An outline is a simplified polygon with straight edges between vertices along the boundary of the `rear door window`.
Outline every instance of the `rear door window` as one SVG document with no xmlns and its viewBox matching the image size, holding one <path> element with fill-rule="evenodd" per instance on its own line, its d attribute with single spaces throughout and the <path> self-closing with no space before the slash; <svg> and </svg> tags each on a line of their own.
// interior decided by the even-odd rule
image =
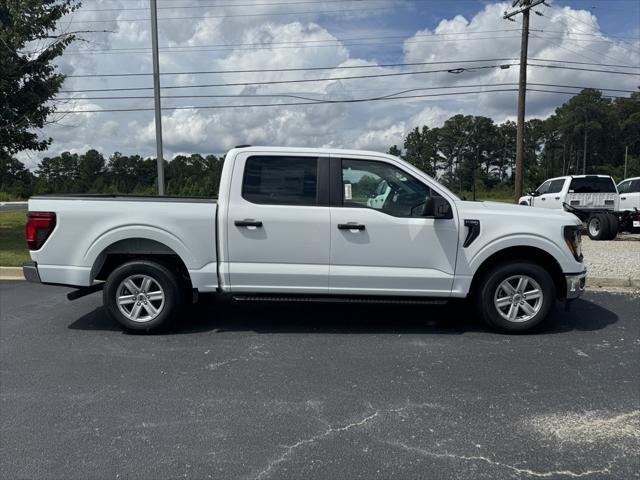
<svg viewBox="0 0 640 480">
<path fill-rule="evenodd" d="M 632 180 L 626 192 L 624 193 L 640 193 L 640 179 L 634 179 L 636 180 Z"/>
<path fill-rule="evenodd" d="M 250 202 L 260 204 L 287 205 L 317 205 L 318 183 L 318 158 L 304 157 L 270 156 L 254 156 L 247 159 L 245 167 L 242 189 L 242 197 Z"/>
<path fill-rule="evenodd" d="M 586 176 L 588 177 L 572 178 L 569 193 L 616 193 L 616 187 L 612 179 L 613 178 L 590 176 Z"/>
</svg>

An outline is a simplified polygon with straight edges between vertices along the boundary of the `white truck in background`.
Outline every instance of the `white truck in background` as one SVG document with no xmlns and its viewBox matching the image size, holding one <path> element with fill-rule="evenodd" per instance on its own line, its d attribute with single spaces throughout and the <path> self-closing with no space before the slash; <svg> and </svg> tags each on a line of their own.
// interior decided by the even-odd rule
<svg viewBox="0 0 640 480">
<path fill-rule="evenodd" d="M 617 185 L 617 187 L 619 194 L 619 209 L 623 212 L 629 212 L 622 226 L 627 230 L 636 233 L 640 232 L 640 177 L 632 177 L 624 180 Z"/>
<path fill-rule="evenodd" d="M 105 310 L 126 329 L 147 332 L 163 328 L 176 318 L 181 304 L 207 292 L 229 295 L 238 300 L 406 301 L 413 303 L 441 303 L 453 298 L 472 298 L 481 317 L 494 328 L 519 333 L 538 325 L 551 311 L 557 299 L 565 301 L 579 297 L 584 290 L 586 273 L 581 251 L 581 221 L 571 213 L 497 203 L 463 201 L 420 170 L 398 158 L 381 153 L 352 150 L 260 147 L 233 148 L 226 156 L 217 200 L 162 197 L 92 196 L 38 196 L 30 199 L 26 233 L 32 261 L 24 265 L 24 275 L 30 281 L 79 287 L 68 295 L 71 299 L 102 289 Z"/>
<path fill-rule="evenodd" d="M 553 178 L 545 181 L 535 190 L 519 199 L 518 204 L 550 209 L 564 209 L 573 213 L 585 222 L 588 235 L 592 240 L 610 240 L 616 237 L 621 227 L 627 229 L 633 226 L 637 213 L 630 208 L 626 209 L 621 207 L 622 198 L 612 177 L 605 175 L 574 175 Z M 628 201 L 626 196 L 624 202 Z"/>
</svg>

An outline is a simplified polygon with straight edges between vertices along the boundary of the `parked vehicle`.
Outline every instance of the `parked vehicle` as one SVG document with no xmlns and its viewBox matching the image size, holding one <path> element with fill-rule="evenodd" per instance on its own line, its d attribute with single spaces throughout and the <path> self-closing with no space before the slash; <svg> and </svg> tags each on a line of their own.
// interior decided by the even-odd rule
<svg viewBox="0 0 640 480">
<path fill-rule="evenodd" d="M 472 298 L 481 317 L 493 328 L 519 333 L 537 325 L 549 314 L 556 300 L 566 301 L 578 297 L 584 291 L 586 272 L 581 253 L 580 220 L 563 210 L 549 211 L 499 203 L 463 201 L 417 168 L 402 160 L 382 153 L 351 150 L 259 147 L 234 148 L 226 155 L 218 200 L 163 197 L 88 196 L 41 196 L 30 198 L 26 232 L 32 261 L 23 266 L 27 280 L 80 287 L 69 295 L 72 299 L 103 288 L 105 310 L 126 329 L 149 332 L 166 326 L 176 315 L 181 304 L 206 291 L 229 295 L 237 300 L 392 301 L 419 303 L 442 303 L 453 298 Z M 369 199 L 386 194 L 384 202 L 369 203 Z"/>
<path fill-rule="evenodd" d="M 630 208 L 622 208 L 633 201 L 633 197 L 620 195 L 612 177 L 604 175 L 579 175 L 554 178 L 547 180 L 534 191 L 519 199 L 519 204 L 554 209 L 565 209 L 576 215 L 585 223 L 587 233 L 592 240 L 610 240 L 615 238 L 621 229 L 632 230 L 634 221 L 640 221 L 637 212 Z"/>
<path fill-rule="evenodd" d="M 603 175 L 575 175 L 554 178 L 547 180 L 534 191 L 519 199 L 519 204 L 544 208 L 563 209 L 565 203 L 579 210 L 617 211 L 619 202 L 617 189 L 612 177 Z"/>
<path fill-rule="evenodd" d="M 629 213 L 624 220 L 622 226 L 625 230 L 636 233 L 636 232 L 640 232 L 640 177 L 632 177 L 624 180 L 617 185 L 620 198 L 619 199 L 620 210 Z"/>
</svg>

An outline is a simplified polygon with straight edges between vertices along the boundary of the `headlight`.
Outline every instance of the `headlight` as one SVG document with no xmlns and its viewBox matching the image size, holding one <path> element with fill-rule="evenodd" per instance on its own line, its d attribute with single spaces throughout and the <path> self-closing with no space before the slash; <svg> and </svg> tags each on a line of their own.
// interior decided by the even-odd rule
<svg viewBox="0 0 640 480">
<path fill-rule="evenodd" d="M 577 225 L 573 225 L 569 226 L 564 226 L 564 238 L 567 245 L 577 262 L 583 262 L 582 248 L 581 235 L 581 227 Z"/>
</svg>

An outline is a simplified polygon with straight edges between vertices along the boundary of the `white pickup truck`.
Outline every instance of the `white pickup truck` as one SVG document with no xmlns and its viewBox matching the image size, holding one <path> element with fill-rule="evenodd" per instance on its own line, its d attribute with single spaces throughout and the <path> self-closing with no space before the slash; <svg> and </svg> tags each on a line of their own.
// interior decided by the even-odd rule
<svg viewBox="0 0 640 480">
<path fill-rule="evenodd" d="M 176 318 L 181 303 L 197 298 L 197 292 L 227 293 L 237 300 L 378 301 L 441 303 L 453 298 L 472 297 L 482 319 L 497 329 L 518 332 L 532 328 L 548 315 L 557 299 L 564 301 L 578 297 L 584 291 L 586 271 L 581 254 L 580 220 L 570 213 L 496 203 L 463 201 L 420 170 L 396 157 L 374 152 L 348 150 L 260 147 L 233 148 L 226 156 L 217 200 L 162 197 L 92 196 L 38 196 L 30 199 L 26 234 L 32 260 L 23 266 L 28 281 L 80 287 L 68 296 L 72 299 L 102 289 L 106 311 L 126 329 L 146 332 L 158 330 Z M 369 202 L 378 195 L 382 182 L 389 191 L 383 202 Z"/>
</svg>

